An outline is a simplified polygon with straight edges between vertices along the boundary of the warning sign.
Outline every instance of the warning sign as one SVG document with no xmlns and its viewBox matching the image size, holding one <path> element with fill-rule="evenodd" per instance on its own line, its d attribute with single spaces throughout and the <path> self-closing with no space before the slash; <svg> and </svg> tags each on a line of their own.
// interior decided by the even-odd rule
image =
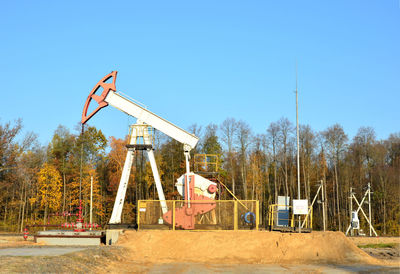
<svg viewBox="0 0 400 274">
<path fill-rule="evenodd" d="M 293 213 L 296 215 L 307 215 L 308 213 L 308 200 L 306 199 L 303 199 L 299 200 L 293 200 Z"/>
</svg>

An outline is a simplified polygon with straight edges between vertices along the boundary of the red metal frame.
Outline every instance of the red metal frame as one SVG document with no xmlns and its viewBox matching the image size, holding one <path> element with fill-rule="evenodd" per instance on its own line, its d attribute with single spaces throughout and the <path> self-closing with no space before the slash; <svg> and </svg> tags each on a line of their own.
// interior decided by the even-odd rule
<svg viewBox="0 0 400 274">
<path fill-rule="evenodd" d="M 25 241 L 27 240 L 29 233 L 26 227 L 25 226 L 24 232 L 24 236 L 23 237 Z"/>
<path fill-rule="evenodd" d="M 81 123 L 84 124 L 92 117 L 102 108 L 108 106 L 108 103 L 104 101 L 106 97 L 110 91 L 116 91 L 116 87 L 115 83 L 116 81 L 117 71 L 113 71 L 107 75 L 100 80 L 95 86 L 90 93 L 85 103 L 82 115 Z M 87 114 L 89 106 L 93 98 L 98 104 L 98 107 L 91 113 L 89 115 Z M 101 86 L 104 89 L 101 95 L 97 95 L 95 94 Z M 106 83 L 111 77 L 113 78 L 111 83 Z"/>
<path fill-rule="evenodd" d="M 84 232 L 86 228 L 101 228 L 101 226 L 95 223 L 86 223 L 82 222 L 84 221 L 82 214 L 82 202 L 80 199 L 79 202 L 78 213 L 71 213 L 67 212 L 57 213 L 50 214 L 49 216 L 77 216 L 76 223 L 51 224 L 43 225 L 38 224 L 32 225 L 27 225 L 24 230 L 24 239 L 26 240 L 29 234 L 28 229 L 28 228 L 33 227 L 53 227 L 70 228 L 74 228 L 74 232 Z"/>
<path fill-rule="evenodd" d="M 78 215 L 78 219 L 76 221 L 76 228 L 73 230 L 76 232 L 83 232 L 86 230 L 83 228 L 83 224 L 82 207 L 82 202 L 83 201 L 79 200 L 79 205 L 78 209 L 79 209 Z"/>
</svg>

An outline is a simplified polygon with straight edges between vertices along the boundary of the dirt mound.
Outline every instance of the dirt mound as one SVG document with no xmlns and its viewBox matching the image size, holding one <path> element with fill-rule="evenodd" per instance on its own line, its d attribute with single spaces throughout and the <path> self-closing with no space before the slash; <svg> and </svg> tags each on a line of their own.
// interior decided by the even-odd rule
<svg viewBox="0 0 400 274">
<path fill-rule="evenodd" d="M 379 260 L 373 258 L 357 247 L 340 232 L 315 232 L 306 234 L 252 231 L 195 232 L 184 231 L 127 231 L 120 239 L 118 244 L 130 250 L 130 256 L 132 260 L 145 263 L 164 263 L 185 262 L 208 263 L 275 264 L 298 264 L 321 263 L 344 264 L 349 263 L 380 264 Z"/>
</svg>

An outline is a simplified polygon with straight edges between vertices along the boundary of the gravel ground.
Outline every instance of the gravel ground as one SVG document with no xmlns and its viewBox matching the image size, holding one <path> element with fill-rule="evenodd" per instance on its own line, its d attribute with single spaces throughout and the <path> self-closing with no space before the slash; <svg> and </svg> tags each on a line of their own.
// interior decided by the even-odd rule
<svg viewBox="0 0 400 274">
<path fill-rule="evenodd" d="M 360 248 L 364 251 L 371 256 L 382 260 L 397 261 L 398 261 L 400 265 L 400 245 L 395 246 L 397 247 L 389 248 Z"/>
<path fill-rule="evenodd" d="M 20 248 L 10 248 L 0 249 L 0 256 L 22 256 L 24 257 L 29 256 L 58 256 L 80 251 L 84 250 L 86 248 L 64 247 L 24 247 Z"/>
<path fill-rule="evenodd" d="M 115 246 L 100 246 L 98 247 L 82 247 L 80 251 L 58 256 L 1 256 L 0 263 L 0 273 L 87 273 L 104 272 L 103 269 L 112 263 L 122 260 L 123 248 Z M 33 246 L 32 250 L 38 251 L 41 249 Z M 47 251 L 54 247 L 44 247 Z M 63 249 L 64 247 L 57 247 L 57 249 Z M 67 250 L 71 247 L 65 247 Z"/>
</svg>

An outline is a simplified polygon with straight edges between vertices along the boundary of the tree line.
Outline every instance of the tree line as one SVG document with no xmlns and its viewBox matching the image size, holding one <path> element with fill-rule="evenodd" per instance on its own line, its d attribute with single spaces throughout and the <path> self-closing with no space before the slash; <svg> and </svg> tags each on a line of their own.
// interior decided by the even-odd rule
<svg viewBox="0 0 400 274">
<path fill-rule="evenodd" d="M 25 225 L 69 222 L 72 218 L 67 216 L 53 216 L 64 212 L 75 213 L 81 196 L 84 215 L 88 221 L 91 179 L 93 184 L 93 221 L 105 225 L 110 217 L 125 159 L 127 138 L 105 137 L 101 130 L 86 125 L 82 133 L 79 125 L 73 132 L 61 125 L 56 129 L 50 142 L 44 146 L 40 145 L 35 134 L 31 132 L 22 137 L 22 121 L 18 120 L 13 123 L 0 124 L 0 230 L 22 231 Z M 301 125 L 299 131 L 300 151 L 301 197 L 312 201 L 320 183 L 324 185 L 327 222 L 327 229 L 345 231 L 349 223 L 350 187 L 360 200 L 369 182 L 372 187 L 372 221 L 379 235 L 400 235 L 400 132 L 394 133 L 384 140 L 378 140 L 372 127 L 360 127 L 356 135 L 350 140 L 340 124 L 335 124 L 318 133 L 308 125 Z M 210 124 L 204 127 L 195 124 L 189 127 L 190 131 L 200 138 L 199 144 L 191 151 L 192 155 L 201 153 L 219 155 L 218 178 L 240 199 L 261 201 L 262 225 L 267 223 L 268 206 L 277 202 L 277 196 L 297 197 L 297 167 L 295 126 L 285 117 L 267 125 L 264 133 L 255 133 L 245 121 L 227 118 L 220 125 Z M 184 158 L 182 144 L 156 131 L 154 143 L 155 155 L 166 199 L 181 199 L 174 186 L 175 182 L 185 171 Z M 122 215 L 122 223 L 132 223 L 136 221 L 136 202 L 140 199 L 158 199 L 150 166 L 144 151 L 136 151 Z M 317 202 L 314 206 L 314 227 L 322 230 L 322 204 Z M 222 188 L 218 193 L 219 199 L 233 199 L 229 193 Z M 360 217 L 361 226 L 366 228 L 367 223 Z"/>
</svg>

